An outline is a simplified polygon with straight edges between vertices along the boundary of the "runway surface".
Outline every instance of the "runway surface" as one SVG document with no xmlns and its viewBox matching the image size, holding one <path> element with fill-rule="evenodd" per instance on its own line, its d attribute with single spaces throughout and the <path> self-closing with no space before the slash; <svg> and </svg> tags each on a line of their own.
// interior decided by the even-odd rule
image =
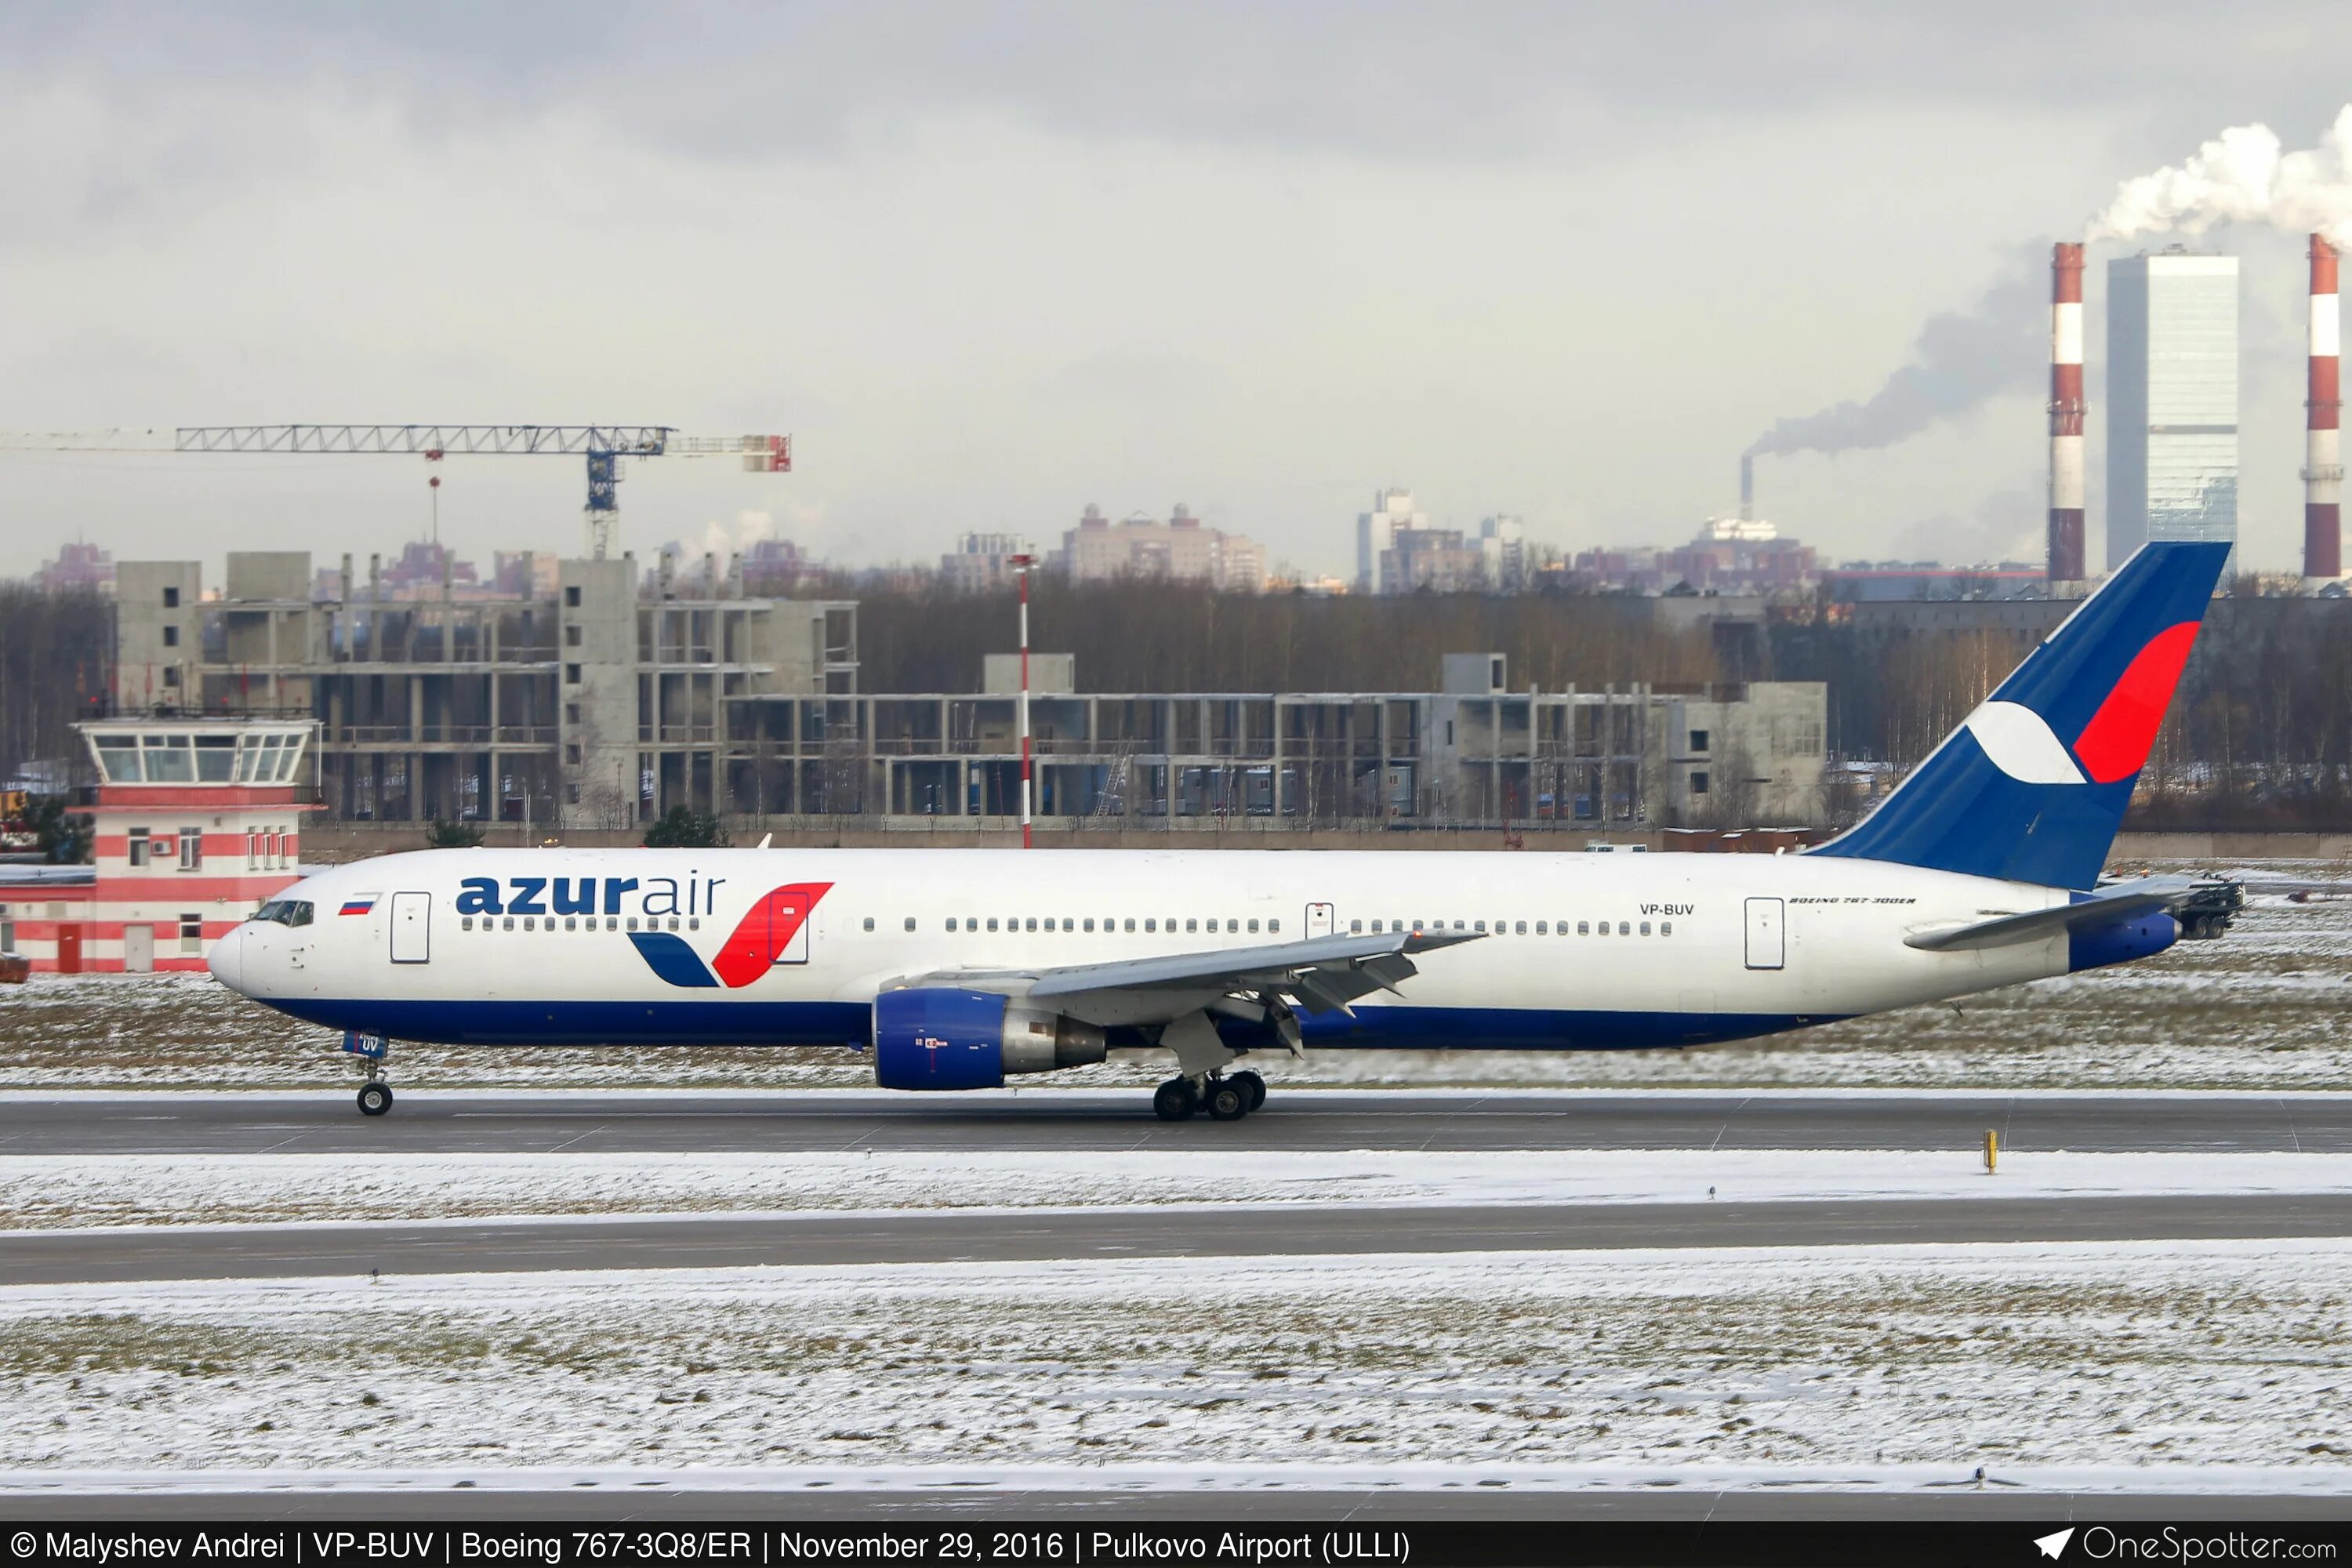
<svg viewBox="0 0 2352 1568">
<path fill-rule="evenodd" d="M 0 1521 L 891 1521 L 966 1519 L 1033 1522 L 1110 1518 L 1146 1521 L 1674 1521 L 1720 1524 L 1762 1521 L 1979 1520 L 2032 1521 L 2284 1521 L 2352 1519 L 2352 1494 L 2053 1491 L 1957 1482 L 1948 1488 L 1865 1492 L 1781 1488 L 1734 1490 L 1675 1487 L 1609 1491 L 1466 1487 L 1436 1490 L 1400 1488 L 1042 1490 L 975 1486 L 914 1490 L 689 1489 L 668 1485 L 575 1487 L 558 1489 L 425 1488 L 71 1493 L 0 1491 Z"/>
<path fill-rule="evenodd" d="M 1225 1149 L 1247 1150 L 1867 1149 L 1973 1149 L 1991 1128 L 2012 1151 L 2141 1152 L 2184 1151 L 2352 1152 L 2352 1095 L 2145 1094 L 1954 1094 L 1668 1091 L 1651 1094 L 1285 1090 L 1277 1084 L 1263 1110 L 1237 1123 L 1157 1121 L 1144 1090 L 1039 1090 L 965 1098 L 825 1090 L 677 1096 L 614 1090 L 554 1095 L 404 1090 L 389 1117 L 361 1118 L 348 1091 L 40 1097 L 0 1094 L 0 1154 L 740 1152 L 881 1150 L 1106 1151 Z"/>
<path fill-rule="evenodd" d="M 2352 1202 L 2340 1195 L 2252 1194 L 2198 1195 L 1380 1207 L 1318 1205 L 999 1212 L 924 1211 L 719 1217 L 662 1217 L 436 1225 L 269 1226 L 16 1234 L 0 1251 L 0 1285 L 490 1272 L 1155 1258 L 1426 1254 L 1496 1250 L 2338 1237 L 2352 1234 Z"/>
</svg>

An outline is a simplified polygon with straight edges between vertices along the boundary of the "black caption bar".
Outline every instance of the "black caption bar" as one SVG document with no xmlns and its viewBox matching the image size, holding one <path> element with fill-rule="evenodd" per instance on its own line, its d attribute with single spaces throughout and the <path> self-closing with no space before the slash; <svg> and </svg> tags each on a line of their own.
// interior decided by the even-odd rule
<svg viewBox="0 0 2352 1568">
<path fill-rule="evenodd" d="M 1316 1563 L 1327 1568 L 1505 1568 L 1523 1564 L 1790 1568 L 1818 1564 L 2337 1564 L 2352 1568 L 2352 1499 L 2346 1500 L 2347 1520 L 2282 1524 L 2136 1521 L 2113 1525 L 1958 1521 L 1493 1522 L 1475 1521 L 1341 1525 L 1315 1522 L 1005 1524 L 971 1522 L 657 1525 L 164 1524 L 0 1523 L 0 1564 L 89 1564 L 114 1568 L 152 1564 L 296 1565 L 299 1568 L 471 1568 L 475 1565 L 703 1564 L 794 1568 L 803 1565 L 1018 1565 L 1022 1568 L 1269 1568 Z"/>
</svg>

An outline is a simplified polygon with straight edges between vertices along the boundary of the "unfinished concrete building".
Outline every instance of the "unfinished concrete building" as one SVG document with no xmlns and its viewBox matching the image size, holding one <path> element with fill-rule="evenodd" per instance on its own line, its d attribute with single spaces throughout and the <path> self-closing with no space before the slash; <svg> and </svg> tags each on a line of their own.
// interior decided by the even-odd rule
<svg viewBox="0 0 2352 1568">
<path fill-rule="evenodd" d="M 446 818 L 623 827 L 679 805 L 722 810 L 724 705 L 750 696 L 852 694 L 856 682 L 855 605 L 745 597 L 739 571 L 678 582 L 666 569 L 646 588 L 633 559 L 562 561 L 552 595 L 391 598 L 383 590 L 380 556 L 359 579 L 344 557 L 338 598 L 314 602 L 307 552 L 231 552 L 224 591 L 206 598 L 197 563 L 125 563 L 121 570 L 115 697 L 118 708 L 310 717 L 320 722 L 312 773 L 320 801 L 337 819 L 413 822 Z"/>
</svg>

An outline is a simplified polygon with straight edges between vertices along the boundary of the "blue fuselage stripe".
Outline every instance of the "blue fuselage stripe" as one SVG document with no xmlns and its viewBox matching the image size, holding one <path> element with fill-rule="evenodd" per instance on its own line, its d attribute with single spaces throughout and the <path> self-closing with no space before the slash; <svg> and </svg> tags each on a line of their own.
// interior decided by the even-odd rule
<svg viewBox="0 0 2352 1568">
<path fill-rule="evenodd" d="M 407 1041 L 492 1045 L 866 1045 L 871 1032 L 871 1008 L 860 1003 L 757 1001 L 745 999 L 636 1002 L 525 1001 L 440 1001 L 394 998 L 271 998 L 269 1005 L 309 1023 Z M 1302 1019 L 1307 1042 L 1323 1047 L 1577 1050 L 1659 1047 L 1744 1039 L 1834 1019 L 1827 1016 L 1740 1013 L 1625 1012 L 1386 1006 L 1358 1008 L 1353 1018 L 1339 1012 Z"/>
</svg>

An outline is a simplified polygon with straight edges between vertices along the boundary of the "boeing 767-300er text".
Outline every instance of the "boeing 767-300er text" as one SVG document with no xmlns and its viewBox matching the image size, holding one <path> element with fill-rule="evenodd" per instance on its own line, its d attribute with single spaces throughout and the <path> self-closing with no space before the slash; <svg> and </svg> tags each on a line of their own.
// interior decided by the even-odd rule
<svg viewBox="0 0 2352 1568">
<path fill-rule="evenodd" d="M 209 967 L 226 985 L 297 1018 L 343 1030 L 370 1059 L 360 1108 L 379 1115 L 392 1104 L 380 1054 L 390 1039 L 507 1046 L 657 1043 L 844 1045 L 870 1051 L 878 1084 L 910 1090 L 973 1089 L 1102 1060 L 1111 1047 L 1167 1047 L 1177 1069 L 1154 1098 L 1163 1117 L 1247 1115 L 1265 1089 L 1237 1059 L 1317 1047 L 1579 1049 L 1688 1045 L 1748 1037 L 2146 957 L 2174 943 L 2187 879 L 2155 878 L 2099 886 L 2100 872 L 2227 558 L 2222 543 L 2148 544 L 2080 607 L 1861 824 L 1809 852 L 1783 856 L 1206 851 L 467 849 L 396 854 L 308 876 L 215 945 Z"/>
</svg>

